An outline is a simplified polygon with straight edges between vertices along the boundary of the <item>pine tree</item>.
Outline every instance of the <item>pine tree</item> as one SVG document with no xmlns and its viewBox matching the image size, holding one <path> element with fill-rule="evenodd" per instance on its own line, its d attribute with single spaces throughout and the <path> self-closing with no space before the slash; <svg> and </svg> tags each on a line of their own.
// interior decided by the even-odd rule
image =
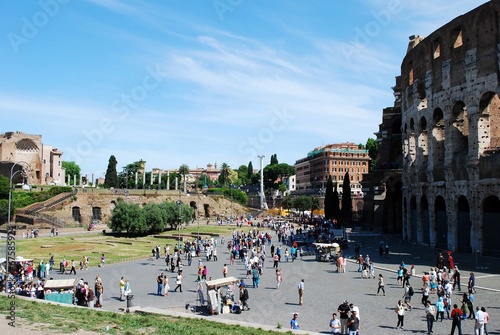
<svg viewBox="0 0 500 335">
<path fill-rule="evenodd" d="M 104 186 L 109 188 L 111 187 L 115 187 L 113 188 L 119 187 L 118 178 L 116 167 L 117 165 L 117 161 L 114 155 L 111 155 L 109 159 L 107 170 L 105 176 Z"/>
</svg>

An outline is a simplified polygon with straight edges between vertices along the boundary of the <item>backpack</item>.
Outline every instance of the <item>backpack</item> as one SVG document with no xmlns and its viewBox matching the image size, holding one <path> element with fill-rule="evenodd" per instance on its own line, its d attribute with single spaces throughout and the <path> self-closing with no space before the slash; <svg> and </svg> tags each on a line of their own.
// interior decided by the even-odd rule
<svg viewBox="0 0 500 335">
<path fill-rule="evenodd" d="M 413 296 L 414 294 L 414 290 L 410 285 L 408 291 L 409 296 Z"/>
</svg>

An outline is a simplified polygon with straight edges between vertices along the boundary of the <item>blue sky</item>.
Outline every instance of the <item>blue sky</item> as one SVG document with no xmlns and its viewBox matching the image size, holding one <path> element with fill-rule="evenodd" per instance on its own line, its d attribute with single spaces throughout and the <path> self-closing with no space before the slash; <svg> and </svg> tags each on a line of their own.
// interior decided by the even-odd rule
<svg viewBox="0 0 500 335">
<path fill-rule="evenodd" d="M 0 132 L 15 131 L 43 135 L 43 142 L 63 150 L 63 160 L 78 162 L 84 174 L 104 174 L 110 155 L 117 157 L 119 170 L 127 164 L 142 159 L 146 161 L 148 170 L 154 167 L 171 169 L 187 163 L 192 169 L 211 163 L 228 163 L 233 169 L 252 160 L 254 168 L 259 166 L 258 154 L 265 155 L 267 165 L 272 154 L 277 154 L 279 161 L 292 164 L 317 146 L 340 142 L 363 143 L 377 131 L 383 108 L 393 105 L 392 87 L 412 34 L 427 35 L 452 19 L 488 1 L 372 0 L 330 1 L 308 0 L 281 1 L 219 0 L 195 1 L 41 0 L 9 2 L 0 13 L 0 77 Z"/>
</svg>

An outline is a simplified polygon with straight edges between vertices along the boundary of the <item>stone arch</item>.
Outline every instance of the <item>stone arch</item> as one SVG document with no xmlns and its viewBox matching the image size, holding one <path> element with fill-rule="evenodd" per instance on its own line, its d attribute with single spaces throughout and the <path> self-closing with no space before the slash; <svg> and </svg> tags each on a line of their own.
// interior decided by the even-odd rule
<svg viewBox="0 0 500 335">
<path fill-rule="evenodd" d="M 435 200 L 434 210 L 434 214 L 435 223 L 434 227 L 436 239 L 436 248 L 441 249 L 448 249 L 448 223 L 446 209 L 446 204 L 445 199 L 441 196 L 437 196 Z"/>
<path fill-rule="evenodd" d="M 452 109 L 451 122 L 451 126 L 449 130 L 452 155 L 452 169 L 455 180 L 467 180 L 468 176 L 466 168 L 467 158 L 469 149 L 468 142 L 469 128 L 467 110 L 465 103 L 462 101 L 457 101 L 454 105 Z"/>
<path fill-rule="evenodd" d="M 92 220 L 101 221 L 102 219 L 102 211 L 101 207 L 95 206 L 93 207 L 92 208 Z"/>
<path fill-rule="evenodd" d="M 483 245 L 483 255 L 489 256 L 500 257 L 500 243 L 498 243 L 498 236 L 500 236 L 500 199 L 496 196 L 489 196 L 484 200 L 483 205 L 483 219 L 482 223 Z"/>
<path fill-rule="evenodd" d="M 422 241 L 425 244 L 430 245 L 430 218 L 428 202 L 427 198 L 424 194 L 420 200 L 421 217 L 422 235 L 423 238 Z"/>
<path fill-rule="evenodd" d="M 417 204 L 415 196 L 412 196 L 410 200 L 410 212 L 411 216 L 410 221 L 410 228 L 412 237 L 412 241 L 417 242 L 418 242 L 418 219 Z"/>
<path fill-rule="evenodd" d="M 206 203 L 206 204 L 203 205 L 204 210 L 204 214 L 206 218 L 209 218 L 210 216 L 210 205 Z"/>
<path fill-rule="evenodd" d="M 443 112 L 439 107 L 434 110 L 432 121 L 432 141 L 431 152 L 433 171 L 433 175 L 434 181 L 445 181 L 445 176 L 442 167 L 444 165 L 445 149 L 444 143 L 445 139 L 445 135 L 444 128 L 445 130 L 444 116 Z"/>
<path fill-rule="evenodd" d="M 391 176 L 385 183 L 386 187 L 386 194 L 384 202 L 384 231 L 387 233 L 402 233 L 402 224 L 401 220 L 402 216 L 402 183 L 400 178 Z"/>
<path fill-rule="evenodd" d="M 73 206 L 72 209 L 72 217 L 74 221 L 81 222 L 81 216 L 80 207 L 78 206 Z"/>
<path fill-rule="evenodd" d="M 427 176 L 428 154 L 428 141 L 427 122 L 426 117 L 422 116 L 419 121 L 419 127 L 417 154 L 416 154 L 418 161 L 419 169 L 418 174 L 418 178 L 420 182 L 427 182 Z"/>
<path fill-rule="evenodd" d="M 481 154 L 485 150 L 497 150 L 500 146 L 500 97 L 495 92 L 486 92 L 481 98 L 479 104 L 479 110 L 480 116 L 478 122 L 478 138 Z"/>
<path fill-rule="evenodd" d="M 195 201 L 190 201 L 189 205 L 192 209 L 193 207 L 193 218 L 196 218 L 197 216 L 197 205 Z"/>
<path fill-rule="evenodd" d="M 470 253 L 472 251 L 471 244 L 471 229 L 472 223 L 470 217 L 470 208 L 469 203 L 466 197 L 462 195 L 458 198 L 457 207 L 457 251 L 462 252 Z"/>
</svg>

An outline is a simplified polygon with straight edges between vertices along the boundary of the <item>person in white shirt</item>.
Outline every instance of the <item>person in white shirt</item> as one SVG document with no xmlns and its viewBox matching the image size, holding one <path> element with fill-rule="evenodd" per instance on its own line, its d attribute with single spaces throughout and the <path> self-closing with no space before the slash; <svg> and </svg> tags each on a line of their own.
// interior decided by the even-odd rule
<svg viewBox="0 0 500 335">
<path fill-rule="evenodd" d="M 485 312 L 481 310 L 479 306 L 477 306 L 476 311 L 475 317 L 476 323 L 475 321 L 474 331 L 475 335 L 483 335 L 484 333 L 484 328 L 486 316 L 486 314 Z"/>
<path fill-rule="evenodd" d="M 332 335 L 333 334 L 340 334 L 341 332 L 341 325 L 340 321 L 337 317 L 337 313 L 333 313 L 332 318 L 330 321 L 330 326 Z"/>
</svg>

